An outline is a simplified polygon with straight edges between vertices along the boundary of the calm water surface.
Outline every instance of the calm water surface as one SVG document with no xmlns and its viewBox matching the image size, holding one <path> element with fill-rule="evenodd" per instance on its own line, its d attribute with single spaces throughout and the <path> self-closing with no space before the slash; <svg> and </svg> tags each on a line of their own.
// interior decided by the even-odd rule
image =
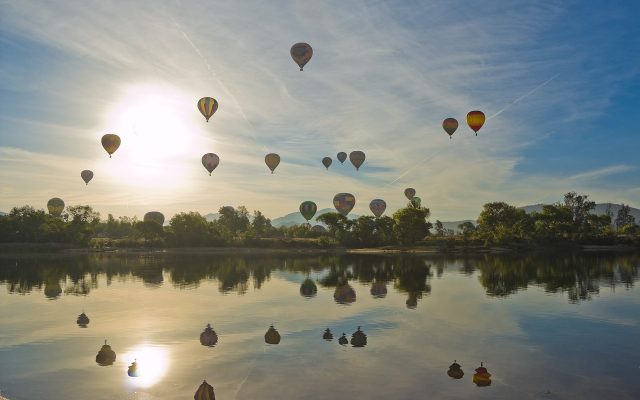
<svg viewBox="0 0 640 400">
<path fill-rule="evenodd" d="M 588 254 L 539 257 L 491 256 L 448 258 L 409 256 L 153 256 L 90 255 L 86 256 L 0 256 L 0 392 L 10 399 L 190 399 L 204 378 L 214 386 L 217 399 L 516 399 L 640 399 L 640 291 L 636 288 L 640 267 L 640 256 Z M 99 366 L 94 359 L 106 339 L 118 356 L 112 366 Z M 473 382 L 474 370 L 483 362 L 491 375 L 491 386 L 478 388 Z M 366 346 L 339 345 L 338 339 L 344 332 L 349 340 L 359 327 L 366 336 Z M 201 346 L 199 336 L 208 322 L 220 338 L 214 347 Z M 265 344 L 265 334 L 272 323 L 282 337 L 278 345 Z M 455 359 L 462 366 L 463 378 L 454 380 L 446 373 Z M 129 377 L 126 370 L 134 359 L 138 361 L 140 377 Z M 84 311 L 91 320 L 85 329 L 76 324 L 76 318 Z M 334 336 L 330 342 L 322 338 L 328 327 Z"/>
</svg>

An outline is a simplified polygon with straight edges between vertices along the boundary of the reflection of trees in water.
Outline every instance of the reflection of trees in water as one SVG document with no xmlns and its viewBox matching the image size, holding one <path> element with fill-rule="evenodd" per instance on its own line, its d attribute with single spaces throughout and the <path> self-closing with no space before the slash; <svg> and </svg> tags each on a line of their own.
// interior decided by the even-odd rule
<svg viewBox="0 0 640 400">
<path fill-rule="evenodd" d="M 98 277 L 105 277 L 108 286 L 115 279 L 119 281 L 141 281 L 148 287 L 158 287 L 164 283 L 165 274 L 174 286 L 180 288 L 197 287 L 202 280 L 217 280 L 220 292 L 245 294 L 252 283 L 257 290 L 270 279 L 271 273 L 278 270 L 309 275 L 313 273 L 320 274 L 318 284 L 326 288 L 335 288 L 353 280 L 369 286 L 392 284 L 396 290 L 407 294 L 407 306 L 413 309 L 424 295 L 431 292 L 430 282 L 434 274 L 440 277 L 446 268 L 456 264 L 462 274 L 476 274 L 489 296 L 508 296 L 531 285 L 542 286 L 548 293 L 566 292 L 571 302 L 589 299 L 603 288 L 632 287 L 638 276 L 640 263 L 639 255 L 593 254 L 577 254 L 532 255 L 526 256 L 500 255 L 467 256 L 458 258 L 440 257 L 357 255 L 288 256 L 270 255 L 225 256 L 213 254 L 192 256 L 170 255 L 154 255 L 124 256 L 101 254 L 82 256 L 31 256 L 18 259 L 0 256 L 0 282 L 5 284 L 10 293 L 26 294 L 35 289 L 42 290 L 48 298 L 55 299 L 62 295 L 86 295 L 98 286 Z"/>
</svg>

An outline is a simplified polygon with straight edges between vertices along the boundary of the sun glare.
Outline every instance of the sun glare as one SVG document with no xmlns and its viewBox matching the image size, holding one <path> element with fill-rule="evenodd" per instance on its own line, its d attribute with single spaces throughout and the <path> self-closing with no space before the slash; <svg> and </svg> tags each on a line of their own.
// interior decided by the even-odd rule
<svg viewBox="0 0 640 400">
<path fill-rule="evenodd" d="M 127 88 L 106 115 L 106 128 L 109 132 L 118 134 L 122 140 L 121 146 L 113 156 L 113 160 L 102 160 L 109 163 L 107 170 L 121 181 L 142 189 L 155 187 L 162 188 L 170 182 L 173 189 L 177 185 L 184 185 L 190 168 L 199 165 L 202 149 L 211 137 L 202 135 L 201 127 L 192 126 L 193 116 L 196 112 L 194 99 L 176 89 L 161 86 L 144 85 Z"/>
<path fill-rule="evenodd" d="M 144 388 L 152 386 L 160 381 L 167 373 L 169 366 L 169 355 L 166 349 L 148 345 L 142 345 L 123 355 L 123 359 L 127 367 L 136 360 L 138 377 L 130 377 L 125 374 L 127 384 L 135 387 Z"/>
</svg>

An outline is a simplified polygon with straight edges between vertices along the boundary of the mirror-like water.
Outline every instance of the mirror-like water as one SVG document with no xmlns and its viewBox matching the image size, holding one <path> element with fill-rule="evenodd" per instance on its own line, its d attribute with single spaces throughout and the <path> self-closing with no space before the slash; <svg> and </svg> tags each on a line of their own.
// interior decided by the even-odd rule
<svg viewBox="0 0 640 400">
<path fill-rule="evenodd" d="M 334 256 L 181 256 L 159 255 L 121 256 L 104 254 L 76 256 L 1 256 L 0 266 L 0 392 L 10 399 L 190 399 L 205 378 L 215 389 L 216 399 L 407 399 L 422 398 L 453 399 L 484 398 L 497 399 L 640 399 L 640 291 L 635 287 L 640 273 L 640 255 L 481 256 L 464 258 L 354 255 Z M 491 376 L 473 375 L 482 362 Z M 95 362 L 105 340 L 115 353 L 115 361 L 107 346 Z M 90 321 L 77 320 L 83 311 Z M 461 368 L 448 369 L 455 359 Z"/>
</svg>

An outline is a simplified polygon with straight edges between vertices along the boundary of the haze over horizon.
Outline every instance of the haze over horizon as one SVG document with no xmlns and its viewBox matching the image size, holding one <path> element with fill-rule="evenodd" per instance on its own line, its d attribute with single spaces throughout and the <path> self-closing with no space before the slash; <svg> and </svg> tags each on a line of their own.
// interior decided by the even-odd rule
<svg viewBox="0 0 640 400">
<path fill-rule="evenodd" d="M 460 1 L 401 2 L 300 2 L 170 1 L 159 7 L 152 0 L 118 4 L 98 1 L 48 3 L 9 1 L 0 4 L 0 212 L 25 204 L 45 209 L 48 198 L 61 197 L 67 205 L 88 204 L 102 214 L 138 216 L 155 209 L 169 217 L 178 211 L 216 212 L 222 205 L 245 206 L 274 218 L 295 211 L 303 200 L 314 200 L 320 209 L 331 207 L 334 194 L 348 191 L 356 196 L 355 214 L 370 215 L 368 201 L 380 197 L 388 203 L 387 214 L 406 204 L 403 188 L 413 186 L 434 217 L 444 220 L 475 219 L 485 202 L 504 201 L 517 206 L 560 201 L 568 190 L 589 195 L 591 200 L 640 206 L 640 140 L 634 120 L 640 100 L 640 3 L 629 1 L 611 7 L 600 1 L 587 7 L 575 2 L 541 1 L 530 4 L 499 1 L 475 9 Z M 310 42 L 315 54 L 302 73 L 288 55 L 292 43 Z M 342 166 L 336 159 L 337 151 L 363 150 L 368 157 L 358 173 L 347 160 Z M 196 108 L 197 99 L 206 96 L 217 98 L 220 108 L 207 124 Z M 489 117 L 476 138 L 464 122 L 466 113 L 478 109 Z M 105 133 L 118 133 L 123 143 L 110 160 L 99 141 Z M 220 166 L 209 177 L 199 160 L 208 151 L 220 155 Z M 461 124 L 451 141 L 441 128 L 443 118 L 456 117 Z M 263 161 L 268 152 L 278 152 L 283 160 L 272 176 Z M 87 187 L 79 177 L 82 169 L 91 169 L 96 174 Z M 334 159 L 327 172 L 320 161 L 325 155 Z"/>
</svg>

